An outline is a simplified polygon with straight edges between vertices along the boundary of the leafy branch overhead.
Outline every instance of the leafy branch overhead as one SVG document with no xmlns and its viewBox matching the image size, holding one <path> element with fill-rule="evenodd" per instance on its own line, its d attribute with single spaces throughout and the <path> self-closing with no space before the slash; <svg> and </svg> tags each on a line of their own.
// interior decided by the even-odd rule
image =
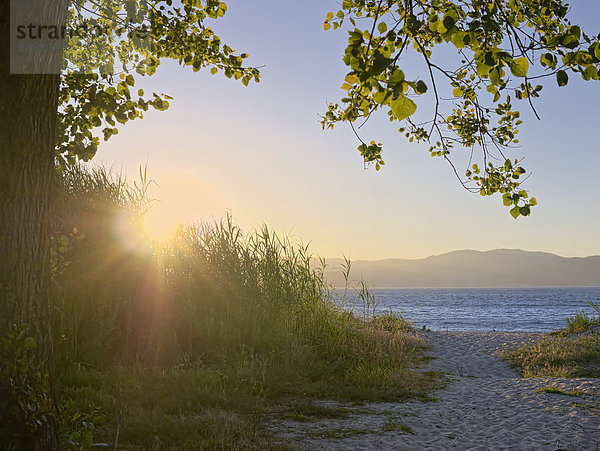
<svg viewBox="0 0 600 451">
<path fill-rule="evenodd" d="M 411 142 L 428 142 L 430 155 L 447 160 L 465 188 L 487 197 L 499 192 L 512 217 L 527 216 L 538 202 L 520 187 L 525 170 L 519 160 L 506 157 L 506 151 L 518 143 L 517 135 L 522 121 L 514 105 L 524 101 L 537 117 L 534 101 L 541 94 L 543 81 L 550 80 L 562 87 L 568 83 L 570 73 L 586 80 L 599 80 L 600 36 L 590 37 L 567 19 L 568 5 L 559 0 L 345 0 L 337 13 L 328 12 L 324 25 L 325 30 L 347 26 L 349 36 L 343 62 L 351 69 L 341 87 L 347 93 L 340 103 L 330 104 L 322 119 L 322 128 L 332 128 L 339 122 L 348 122 L 361 142 L 358 148 L 366 164 L 374 163 L 378 170 L 383 164 L 381 143 L 364 143 L 357 132 L 357 121 L 366 121 L 375 111 L 384 110 L 391 122 L 401 121 L 400 132 Z M 466 148 L 472 151 L 467 170 L 461 178 L 450 157 L 457 148 Z M 414 119 L 419 97 L 427 92 L 432 93 L 432 113 L 419 121 Z M 421 79 L 407 72 L 413 68 L 403 61 L 409 53 L 417 54 L 425 64 Z M 449 50 L 456 56 L 454 65 L 447 63 Z M 478 161 L 473 161 L 475 149 Z"/>
<path fill-rule="evenodd" d="M 246 86 L 252 80 L 259 82 L 260 75 L 258 69 L 244 66 L 245 53 L 239 54 L 221 41 L 208 25 L 209 21 L 223 17 L 227 9 L 226 3 L 214 0 L 72 0 L 69 10 L 69 29 L 81 31 L 69 41 L 66 50 L 61 80 L 56 151 L 67 163 L 79 159 L 87 161 L 96 154 L 100 140 L 98 130 L 105 140 L 118 133 L 117 125 L 141 117 L 151 107 L 157 110 L 167 110 L 171 96 L 154 93 L 149 95 L 134 87 L 139 77 L 153 75 L 163 58 L 173 59 L 195 71 L 208 67 L 213 75 L 221 70 L 226 77 L 240 80 Z"/>
</svg>

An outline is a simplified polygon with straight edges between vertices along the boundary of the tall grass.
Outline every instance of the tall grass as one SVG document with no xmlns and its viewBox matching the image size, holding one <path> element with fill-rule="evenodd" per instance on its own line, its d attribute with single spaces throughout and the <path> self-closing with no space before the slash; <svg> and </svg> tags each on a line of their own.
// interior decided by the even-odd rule
<svg viewBox="0 0 600 451">
<path fill-rule="evenodd" d="M 152 267 L 150 255 L 135 251 L 127 247 L 119 232 L 119 226 L 131 225 L 132 229 L 139 223 L 149 204 L 146 179 L 142 176 L 140 184 L 128 185 L 124 178 L 103 168 L 88 170 L 78 166 L 60 170 L 53 199 L 52 219 L 54 248 L 52 265 L 54 280 L 53 304 L 55 308 L 54 323 L 55 341 L 58 358 L 89 364 L 107 364 L 124 359 L 130 354 L 139 352 L 134 343 L 138 326 L 144 322 L 143 282 Z"/>
<path fill-rule="evenodd" d="M 78 446 L 91 436 L 89 426 L 94 425 L 94 435 L 108 443 L 117 440 L 133 448 L 219 447 L 234 443 L 234 447 L 263 446 L 269 441 L 259 422 L 265 408 L 289 396 L 384 400 L 421 396 L 433 385 L 430 375 L 412 371 L 423 344 L 402 318 L 391 314 L 379 319 L 367 311 L 361 319 L 340 307 L 308 248 L 273 234 L 267 227 L 245 236 L 229 217 L 215 223 L 182 228 L 168 243 L 156 243 L 142 238 L 142 233 L 123 234 L 122 228 L 141 231 L 141 221 L 149 205 L 146 174 L 133 186 L 104 169 L 86 170 L 76 166 L 60 173 L 54 205 L 55 250 L 53 254 L 54 282 L 54 329 L 60 385 L 65 403 L 65 440 Z M 79 411 L 103 421 L 83 421 Z M 364 289 L 367 310 L 374 301 Z M 200 423 L 206 431 L 197 432 Z"/>
</svg>

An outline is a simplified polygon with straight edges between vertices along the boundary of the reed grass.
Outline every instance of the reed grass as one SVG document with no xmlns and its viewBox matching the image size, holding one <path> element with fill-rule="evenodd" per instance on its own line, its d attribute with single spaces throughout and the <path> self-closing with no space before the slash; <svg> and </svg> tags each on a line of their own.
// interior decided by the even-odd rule
<svg viewBox="0 0 600 451">
<path fill-rule="evenodd" d="M 262 424 L 265 413 L 284 400 L 322 398 L 349 400 L 396 400 L 426 396 L 436 381 L 431 374 L 413 371 L 425 345 L 403 318 L 392 313 L 379 317 L 373 315 L 374 299 L 363 284 L 361 292 L 366 311 L 356 315 L 343 308 L 323 274 L 323 268 L 306 247 L 274 234 L 266 227 L 246 236 L 229 217 L 212 224 L 203 223 L 180 229 L 168 243 L 157 243 L 142 239 L 140 234 L 123 235 L 119 228 L 140 229 L 143 217 L 152 201 L 146 195 L 149 183 L 143 170 L 139 182 L 132 185 L 108 170 L 73 167 L 59 173 L 53 212 L 54 241 L 53 264 L 54 335 L 59 393 L 62 402 L 63 442 L 67 447 L 84 449 L 95 443 L 127 449 L 203 449 L 208 448 L 263 449 L 275 446 Z"/>
</svg>

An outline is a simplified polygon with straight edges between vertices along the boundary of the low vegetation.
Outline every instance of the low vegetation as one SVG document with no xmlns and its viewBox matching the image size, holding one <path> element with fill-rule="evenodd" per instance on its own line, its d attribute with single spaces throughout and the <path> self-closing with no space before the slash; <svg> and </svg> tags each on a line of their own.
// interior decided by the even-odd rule
<svg viewBox="0 0 600 451">
<path fill-rule="evenodd" d="M 143 215 L 150 206 L 145 175 L 133 186 L 103 169 L 87 170 L 77 167 L 59 171 L 53 210 L 53 325 L 58 395 L 61 405 L 61 441 L 65 448 L 86 449 L 93 445 L 127 449 L 201 449 L 205 448 L 262 449 L 274 447 L 262 421 L 275 406 L 290 402 L 289 415 L 306 418 L 346 413 L 313 407 L 311 398 L 331 398 L 343 400 L 399 400 L 414 397 L 424 398 L 435 383 L 435 375 L 413 371 L 424 345 L 404 319 L 394 313 L 379 317 L 354 315 L 341 307 L 307 248 L 271 234 L 267 228 L 246 237 L 229 217 L 217 223 L 181 228 L 169 242 L 156 243 L 143 235 Z"/>
<path fill-rule="evenodd" d="M 562 389 L 552 385 L 549 385 L 538 390 L 542 393 L 555 394 L 560 394 L 568 396 L 575 397 L 579 396 L 583 394 L 583 392 L 579 391 L 574 388 L 573 387 L 571 391 L 566 391 Z"/>
<path fill-rule="evenodd" d="M 581 310 L 571 317 L 567 318 L 567 326 L 564 333 L 568 334 L 577 333 L 584 333 L 590 331 L 596 327 L 600 327 L 600 306 L 588 300 L 588 303 L 594 311 L 596 316 L 588 314 L 586 310 Z"/>
<path fill-rule="evenodd" d="M 350 409 L 345 407 L 320 405 L 307 400 L 300 400 L 300 401 L 290 406 L 288 410 L 284 415 L 284 418 L 295 421 L 313 421 L 325 418 L 345 418 L 353 411 Z"/>
<path fill-rule="evenodd" d="M 589 302 L 595 313 L 590 315 L 585 311 L 580 311 L 568 318 L 566 328 L 548 334 L 540 340 L 521 347 L 507 354 L 506 358 L 514 365 L 520 368 L 524 377 L 600 377 L 600 329 L 600 307 L 594 303 Z"/>
</svg>

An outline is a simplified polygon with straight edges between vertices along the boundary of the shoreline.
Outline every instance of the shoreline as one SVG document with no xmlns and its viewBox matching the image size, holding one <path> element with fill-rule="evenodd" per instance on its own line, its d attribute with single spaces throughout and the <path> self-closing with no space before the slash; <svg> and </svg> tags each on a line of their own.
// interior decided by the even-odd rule
<svg viewBox="0 0 600 451">
<path fill-rule="evenodd" d="M 433 289 L 417 290 L 401 289 L 372 290 L 375 301 L 369 308 L 375 314 L 383 314 L 389 311 L 396 312 L 409 321 L 418 329 L 426 328 L 431 330 L 476 331 L 552 332 L 566 327 L 566 319 L 582 311 L 593 314 L 593 309 L 588 300 L 600 304 L 600 288 L 573 288 L 519 289 Z M 361 314 L 365 306 L 362 300 L 347 294 L 345 298 L 339 297 L 344 309 Z"/>
<path fill-rule="evenodd" d="M 548 289 L 571 289 L 575 288 L 582 289 L 600 289 L 600 285 L 558 285 L 554 286 L 548 285 L 516 285 L 512 286 L 369 286 L 370 290 L 430 290 L 439 290 L 525 290 L 529 289 L 533 290 Z M 334 286 L 334 290 L 344 290 L 345 286 Z"/>
<path fill-rule="evenodd" d="M 557 329 L 547 330 L 509 330 L 487 329 L 433 329 L 427 328 L 425 331 L 421 328 L 416 328 L 417 332 L 422 333 L 432 332 L 465 333 L 491 333 L 514 334 L 533 334 L 542 335 L 547 334 L 556 330 Z"/>
<path fill-rule="evenodd" d="M 342 419 L 330 419 L 307 423 L 286 420 L 273 422 L 270 427 L 280 439 L 301 449 L 389 449 L 404 450 L 421 449 L 436 450 L 459 449 L 524 449 L 531 450 L 580 449 L 597 449 L 600 445 L 600 408 L 583 407 L 600 405 L 600 379 L 536 378 L 524 379 L 505 361 L 498 358 L 498 353 L 535 340 L 544 333 L 527 332 L 460 331 L 417 331 L 431 346 L 430 354 L 433 358 L 424 369 L 442 372 L 447 386 L 431 394 L 438 400 L 434 402 L 409 401 L 405 402 L 368 403 L 358 407 L 334 401 L 320 401 L 326 405 L 349 408 L 353 413 Z M 546 392 L 541 389 L 554 387 L 561 392 Z"/>
</svg>

